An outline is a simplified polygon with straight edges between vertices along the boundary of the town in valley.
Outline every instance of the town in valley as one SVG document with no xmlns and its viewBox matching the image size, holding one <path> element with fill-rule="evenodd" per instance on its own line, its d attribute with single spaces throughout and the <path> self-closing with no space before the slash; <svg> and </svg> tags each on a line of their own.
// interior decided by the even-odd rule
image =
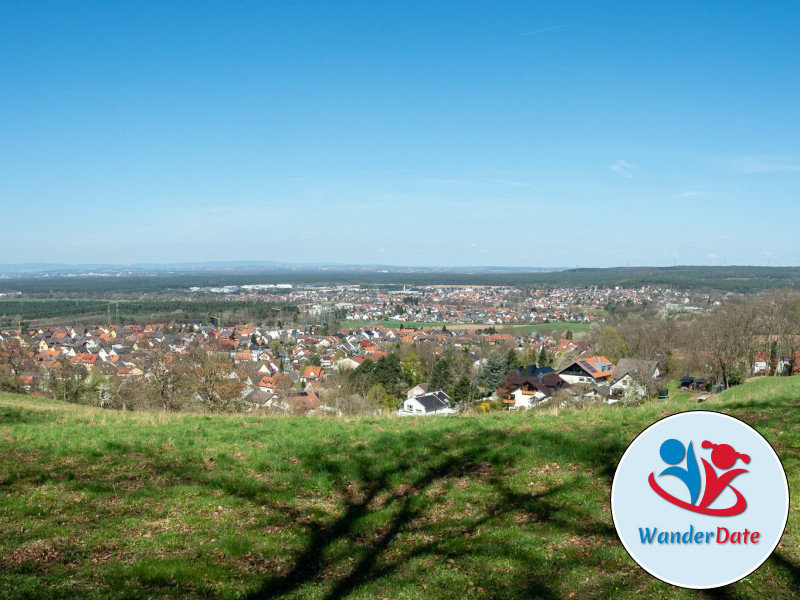
<svg viewBox="0 0 800 600">
<path fill-rule="evenodd" d="M 171 298 L 186 306 L 209 305 L 220 309 L 194 321 L 130 315 L 130 299 L 99 301 L 106 314 L 33 319 L 6 313 L 0 335 L 0 367 L 5 389 L 120 410 L 166 410 L 333 416 L 351 414 L 443 415 L 466 411 L 514 410 L 605 403 L 637 404 L 646 398 L 665 393 L 670 378 L 700 393 L 720 390 L 750 376 L 795 372 L 794 344 L 757 335 L 767 305 L 760 295 L 731 299 L 732 295 L 654 285 L 530 287 L 494 285 L 408 285 L 246 283 L 234 285 L 194 285 L 168 292 Z M 754 327 L 738 341 L 748 354 L 727 358 L 702 345 L 702 333 L 725 306 L 747 304 Z M 8 288 L 0 301 L 0 311 L 32 299 L 29 293 Z M 259 320 L 244 320 L 238 306 L 270 306 Z"/>
</svg>

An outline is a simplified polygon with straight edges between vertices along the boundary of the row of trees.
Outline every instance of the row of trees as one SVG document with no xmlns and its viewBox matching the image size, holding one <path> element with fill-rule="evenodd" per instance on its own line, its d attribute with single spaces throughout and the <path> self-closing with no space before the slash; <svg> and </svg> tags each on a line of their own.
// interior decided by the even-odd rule
<svg viewBox="0 0 800 600">
<path fill-rule="evenodd" d="M 767 361 L 771 374 L 776 376 L 793 374 L 800 351 L 800 295 L 772 291 L 757 297 L 724 303 L 698 322 L 697 339 L 700 349 L 710 357 L 725 386 L 739 381 L 742 371 L 752 375 L 756 351 L 763 350 L 767 355 Z"/>
<path fill-rule="evenodd" d="M 296 320 L 299 316 L 299 309 L 295 304 L 288 302 L 273 302 L 234 300 L 219 300 L 197 299 L 190 302 L 174 299 L 109 301 L 93 299 L 20 299 L 0 301 L 0 327 L 12 327 L 46 321 L 68 322 L 75 324 L 84 317 L 90 316 L 93 322 L 117 322 L 117 313 L 125 323 L 145 322 L 153 320 L 165 320 L 171 322 L 207 322 L 209 315 L 221 316 L 223 323 L 239 323 L 251 321 L 273 321 L 277 319 Z"/>
<path fill-rule="evenodd" d="M 40 391 L 57 400 L 121 410 L 202 411 L 216 413 L 233 412 L 241 409 L 244 384 L 237 379 L 229 377 L 233 371 L 233 363 L 228 355 L 210 351 L 197 347 L 185 355 L 170 354 L 163 346 L 156 345 L 144 352 L 147 374 L 134 374 L 122 377 L 117 375 L 107 376 L 87 370 L 83 365 L 73 363 L 65 357 L 60 357 L 55 363 L 44 368 Z"/>
<path fill-rule="evenodd" d="M 705 313 L 668 316 L 651 313 L 630 313 L 616 324 L 593 330 L 589 335 L 590 344 L 597 352 L 616 362 L 619 358 L 628 357 L 659 361 L 666 375 L 678 377 L 688 374 L 715 374 L 723 385 L 727 386 L 738 383 L 753 374 L 756 351 L 766 351 L 769 374 L 778 376 L 793 373 L 800 349 L 800 294 L 778 290 L 773 290 L 756 296 L 730 297 Z"/>
</svg>

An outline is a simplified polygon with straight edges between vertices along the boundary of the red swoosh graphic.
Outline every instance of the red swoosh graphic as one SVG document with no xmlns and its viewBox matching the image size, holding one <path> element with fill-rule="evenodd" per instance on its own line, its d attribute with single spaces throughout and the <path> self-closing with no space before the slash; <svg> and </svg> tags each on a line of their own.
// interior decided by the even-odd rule
<svg viewBox="0 0 800 600">
<path fill-rule="evenodd" d="M 654 473 L 651 473 L 648 479 L 651 488 L 660 496 L 669 502 L 680 507 L 690 511 L 702 514 L 714 516 L 731 516 L 739 514 L 745 510 L 747 506 L 747 502 L 741 493 L 733 486 L 729 486 L 732 491 L 736 494 L 737 500 L 733 506 L 723 509 L 714 509 L 692 505 L 671 495 L 660 487 L 655 480 Z"/>
</svg>

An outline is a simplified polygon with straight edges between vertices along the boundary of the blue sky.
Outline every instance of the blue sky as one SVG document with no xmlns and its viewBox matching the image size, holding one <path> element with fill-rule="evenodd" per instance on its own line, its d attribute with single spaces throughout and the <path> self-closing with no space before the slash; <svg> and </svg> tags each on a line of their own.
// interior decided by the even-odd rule
<svg viewBox="0 0 800 600">
<path fill-rule="evenodd" d="M 494 265 L 555 267 L 696 264 L 800 265 L 800 39 L 798 2 L 235 2 L 4 2 L 0 7 L 0 263 L 35 262 L 106 263 L 250 260 L 418 265 Z"/>
</svg>

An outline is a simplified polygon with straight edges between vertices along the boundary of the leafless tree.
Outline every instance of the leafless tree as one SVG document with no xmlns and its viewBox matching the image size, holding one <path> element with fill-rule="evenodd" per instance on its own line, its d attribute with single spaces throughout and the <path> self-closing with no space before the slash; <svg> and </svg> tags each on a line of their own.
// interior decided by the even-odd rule
<svg viewBox="0 0 800 600">
<path fill-rule="evenodd" d="M 84 401 L 86 389 L 85 383 L 88 376 L 88 371 L 83 365 L 73 364 L 64 356 L 58 357 L 57 364 L 52 365 L 44 370 L 44 376 L 43 389 L 51 394 L 53 399 L 73 403 L 79 403 Z"/>
<path fill-rule="evenodd" d="M 616 327 L 605 325 L 599 333 L 596 345 L 597 352 L 614 362 L 630 354 L 625 340 Z"/>
<path fill-rule="evenodd" d="M 793 375 L 797 358 L 800 351 L 800 295 L 794 294 L 789 298 L 788 322 L 788 326 L 785 332 L 782 345 L 786 351 L 786 355 L 789 361 L 788 375 Z"/>
<path fill-rule="evenodd" d="M 465 377 L 472 382 L 475 376 L 472 358 L 470 356 L 468 348 L 464 347 L 462 350 L 455 352 L 452 360 L 453 376 L 454 380 L 457 381 Z"/>
<path fill-rule="evenodd" d="M 637 314 L 629 316 L 624 323 L 620 325 L 619 332 L 624 340 L 629 356 L 647 360 L 660 360 L 675 348 L 679 335 L 678 325 L 673 318 L 664 318 L 656 317 L 649 319 Z"/>
<path fill-rule="evenodd" d="M 229 377 L 233 369 L 233 364 L 228 356 L 201 348 L 192 349 L 189 359 L 189 363 L 193 369 L 197 378 L 196 385 L 196 391 L 204 407 L 210 412 L 216 413 L 231 412 L 241 409 L 241 396 L 243 384 L 237 380 Z"/>
<path fill-rule="evenodd" d="M 580 357 L 580 352 L 575 349 L 571 349 L 557 354 L 554 361 L 553 365 L 552 365 L 555 371 L 559 371 L 565 368 Z"/>
<path fill-rule="evenodd" d="M 429 381 L 440 355 L 438 351 L 437 346 L 434 342 L 428 341 L 424 341 L 417 344 L 417 356 L 422 368 L 422 373 L 423 381 Z"/>
<path fill-rule="evenodd" d="M 277 373 L 274 377 L 275 388 L 275 393 L 283 399 L 288 398 L 289 392 L 295 388 L 295 384 L 290 375 L 283 373 Z"/>
<path fill-rule="evenodd" d="M 156 344 L 144 351 L 146 372 L 142 390 L 146 403 L 158 410 L 167 411 L 180 410 L 185 407 L 196 388 L 197 382 L 191 371 L 190 366 L 181 355 L 170 352 L 168 347 L 162 344 Z"/>
<path fill-rule="evenodd" d="M 110 393 L 109 394 L 109 401 L 101 407 L 111 409 L 126 411 L 140 410 L 149 408 L 147 401 L 147 396 L 144 391 L 146 387 L 146 382 L 143 376 L 139 375 L 135 376 L 124 376 L 114 375 L 109 380 Z"/>
<path fill-rule="evenodd" d="M 33 362 L 33 353 L 29 346 L 19 338 L 15 337 L 9 337 L 0 344 L 0 364 L 5 365 L 13 376 L 19 376 L 32 366 Z"/>
<path fill-rule="evenodd" d="M 771 367 L 775 376 L 784 374 L 781 365 L 782 358 L 786 357 L 789 362 L 789 369 L 793 372 L 796 355 L 800 347 L 800 295 L 782 290 L 773 290 L 759 297 L 758 308 L 758 327 L 768 351 Z"/>
<path fill-rule="evenodd" d="M 756 338 L 755 336 L 756 312 L 753 302 L 738 300 L 723 303 L 697 323 L 697 334 L 700 348 L 707 352 L 721 377 L 724 387 L 728 387 L 731 376 L 738 366 L 746 365 L 751 367 L 754 354 Z"/>
</svg>

